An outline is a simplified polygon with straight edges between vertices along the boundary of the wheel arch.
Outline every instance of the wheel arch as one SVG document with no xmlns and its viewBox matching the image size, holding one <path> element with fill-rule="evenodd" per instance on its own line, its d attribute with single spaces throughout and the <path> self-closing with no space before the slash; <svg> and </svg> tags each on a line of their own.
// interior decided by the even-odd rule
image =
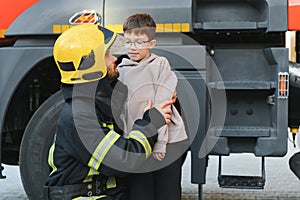
<svg viewBox="0 0 300 200">
<path fill-rule="evenodd" d="M 52 50 L 45 52 L 37 58 L 32 58 L 31 61 L 17 62 L 18 64 L 9 66 L 14 70 L 8 72 L 8 76 L 0 81 L 2 85 L 6 85 L 9 87 L 4 87 L 2 91 L 3 95 L 0 98 L 1 102 L 0 117 L 0 123 L 2 135 L 2 163 L 9 164 L 18 165 L 20 146 L 24 131 L 28 122 L 34 113 L 44 101 L 57 91 L 59 90 L 60 80 L 60 76 L 55 64 L 52 54 Z M 29 56 L 23 55 L 18 58 L 31 57 Z M 24 64 L 17 65 L 22 62 Z"/>
</svg>

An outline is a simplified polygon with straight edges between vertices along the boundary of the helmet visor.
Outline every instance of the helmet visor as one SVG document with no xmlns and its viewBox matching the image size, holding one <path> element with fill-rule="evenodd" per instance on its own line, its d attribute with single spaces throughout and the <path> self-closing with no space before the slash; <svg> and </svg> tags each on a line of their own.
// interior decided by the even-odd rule
<svg viewBox="0 0 300 200">
<path fill-rule="evenodd" d="M 115 39 L 111 46 L 109 47 L 109 51 L 114 55 L 118 56 L 119 55 L 126 54 L 126 48 L 124 46 L 124 41 L 125 41 L 123 36 L 119 34 L 117 34 Z"/>
</svg>

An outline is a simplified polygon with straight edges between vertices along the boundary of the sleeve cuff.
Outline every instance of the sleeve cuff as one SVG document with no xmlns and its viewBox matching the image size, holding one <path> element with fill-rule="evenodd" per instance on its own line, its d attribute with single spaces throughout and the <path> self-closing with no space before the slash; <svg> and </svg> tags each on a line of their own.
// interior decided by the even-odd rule
<svg viewBox="0 0 300 200">
<path fill-rule="evenodd" d="M 162 114 L 154 107 L 152 107 L 152 108 L 146 111 L 143 116 L 143 119 L 151 123 L 158 129 L 164 125 L 165 125 L 165 120 Z"/>
<path fill-rule="evenodd" d="M 153 148 L 153 152 L 156 153 L 166 153 L 166 146 L 167 144 L 165 142 L 161 141 L 157 141 L 154 146 Z"/>
</svg>

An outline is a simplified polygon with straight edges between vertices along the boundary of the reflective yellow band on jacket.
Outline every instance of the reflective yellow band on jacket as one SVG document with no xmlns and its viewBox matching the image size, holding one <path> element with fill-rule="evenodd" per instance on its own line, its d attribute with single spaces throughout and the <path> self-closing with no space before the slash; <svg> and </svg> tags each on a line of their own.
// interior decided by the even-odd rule
<svg viewBox="0 0 300 200">
<path fill-rule="evenodd" d="M 86 177 L 83 182 L 88 182 L 92 181 L 92 177 L 95 175 L 101 174 L 97 171 L 105 156 L 111 147 L 120 136 L 120 135 L 115 132 L 112 130 L 110 131 L 109 131 L 107 135 L 104 137 L 95 150 L 88 164 L 88 165 L 90 168 L 90 169 L 87 176 Z"/>
<path fill-rule="evenodd" d="M 151 145 L 150 145 L 148 140 L 145 135 L 141 132 L 136 130 L 134 130 L 130 132 L 127 138 L 129 139 L 130 138 L 137 140 L 140 144 L 141 143 L 145 150 L 146 158 L 152 153 L 152 149 Z"/>
<path fill-rule="evenodd" d="M 119 139 L 120 135 L 118 134 L 112 130 L 108 132 L 108 133 L 102 140 L 95 150 L 88 164 L 90 167 L 96 170 L 98 170 L 99 167 L 105 156 L 114 143 Z"/>
<path fill-rule="evenodd" d="M 113 176 L 112 176 L 108 178 L 106 182 L 106 189 L 115 188 L 117 186 L 116 182 L 116 178 Z"/>
<path fill-rule="evenodd" d="M 107 124 L 103 122 L 102 121 L 102 126 L 105 127 L 109 128 L 110 129 L 114 129 L 114 125 L 112 124 Z"/>
<path fill-rule="evenodd" d="M 54 173 L 57 169 L 57 168 L 54 163 L 54 153 L 55 145 L 56 135 L 54 135 L 54 141 L 49 150 L 48 161 L 49 166 L 52 168 L 52 172 L 50 174 Z"/>
<path fill-rule="evenodd" d="M 91 178 L 95 175 L 99 175 L 100 173 L 100 172 L 92 168 L 90 168 L 88 174 L 85 178 L 83 182 L 86 183 L 86 182 L 90 182 L 94 179 Z"/>
<path fill-rule="evenodd" d="M 71 200 L 95 200 L 102 199 L 108 196 L 104 195 L 100 195 L 102 196 L 98 196 L 84 197 L 80 197 L 82 196 L 74 198 Z"/>
</svg>

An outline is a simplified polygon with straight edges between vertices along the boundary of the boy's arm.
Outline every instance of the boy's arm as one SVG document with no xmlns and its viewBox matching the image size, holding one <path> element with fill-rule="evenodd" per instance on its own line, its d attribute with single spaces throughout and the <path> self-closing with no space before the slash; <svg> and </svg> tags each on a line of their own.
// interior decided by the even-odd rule
<svg viewBox="0 0 300 200">
<path fill-rule="evenodd" d="M 175 74 L 171 69 L 170 65 L 167 59 L 162 57 L 161 58 L 159 65 L 160 63 L 160 73 L 158 78 L 155 84 L 156 84 L 157 87 L 155 95 L 155 99 L 154 101 L 155 103 L 161 101 L 162 99 L 166 100 L 167 99 L 173 99 L 175 93 L 177 92 L 175 91 L 177 84 L 177 78 Z M 153 151 L 153 157 L 158 160 L 162 160 L 164 158 L 166 151 L 166 146 L 168 142 L 169 137 L 168 132 L 168 126 L 166 125 L 161 128 L 157 131 L 159 132 L 158 139 L 154 146 Z"/>
<path fill-rule="evenodd" d="M 173 96 L 177 85 L 178 80 L 175 74 L 171 69 L 171 67 L 167 59 L 163 57 L 160 59 L 159 68 L 160 66 L 159 72 L 159 76 L 155 83 L 154 83 L 156 86 L 156 90 L 154 102 L 156 103 L 161 101 L 162 100 L 167 100 L 172 99 Z"/>
<path fill-rule="evenodd" d="M 158 137 L 156 142 L 153 148 L 153 153 L 166 153 L 166 144 L 167 146 L 169 136 L 168 131 L 168 127 L 169 126 L 165 125 L 159 129 L 158 132 Z"/>
</svg>

